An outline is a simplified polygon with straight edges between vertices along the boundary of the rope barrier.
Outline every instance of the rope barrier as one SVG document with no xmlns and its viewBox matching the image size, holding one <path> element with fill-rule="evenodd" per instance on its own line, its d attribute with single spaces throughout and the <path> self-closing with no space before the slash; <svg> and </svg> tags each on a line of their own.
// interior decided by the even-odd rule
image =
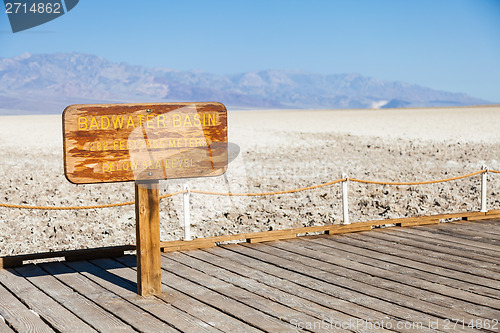
<svg viewBox="0 0 500 333">
<path fill-rule="evenodd" d="M 66 206 L 62 207 L 50 206 L 32 206 L 24 205 L 8 204 L 0 203 L 0 207 L 9 208 L 27 209 L 38 210 L 82 210 L 91 209 L 108 208 L 124 206 L 130 205 L 134 205 L 136 201 L 129 201 L 127 202 L 118 203 L 110 204 L 95 205 L 83 206 Z M 174 196 L 186 192 L 184 191 L 179 191 L 169 194 L 159 196 L 159 199 L 161 199 Z"/>
<path fill-rule="evenodd" d="M 485 170 L 481 170 L 470 174 L 454 177 L 445 179 L 433 180 L 429 181 L 411 182 L 389 182 L 373 181 L 350 178 L 349 180 L 354 182 L 370 184 L 387 185 L 421 185 L 438 183 L 451 181 L 465 178 L 473 176 L 484 173 L 487 171 Z"/>
<path fill-rule="evenodd" d="M 374 181 L 351 178 L 343 178 L 321 184 L 291 190 L 255 193 L 228 193 L 207 191 L 195 190 L 189 190 L 192 193 L 207 195 L 230 196 L 261 196 L 285 194 L 294 193 L 318 188 L 336 184 L 347 180 L 360 183 L 384 185 L 421 185 L 438 183 L 452 181 L 474 176 L 488 172 L 495 173 L 500 173 L 500 171 L 494 170 L 481 170 L 476 172 L 460 176 L 437 180 L 414 182 L 390 182 Z M 80 210 L 118 207 L 130 205 L 134 205 L 136 201 L 129 201 L 127 202 L 109 204 L 82 206 L 65 206 L 61 207 L 51 206 L 34 206 L 10 204 L 0 203 L 0 207 L 10 208 L 40 210 Z M 185 190 L 175 192 L 159 196 L 159 200 L 188 192 Z"/>
<path fill-rule="evenodd" d="M 337 180 L 321 184 L 302 188 L 290 190 L 282 191 L 267 192 L 259 193 L 228 193 L 214 192 L 206 191 L 192 190 L 189 192 L 200 194 L 210 195 L 231 196 L 262 196 L 282 194 L 286 194 L 299 192 L 309 190 L 326 186 L 335 184 L 347 180 L 346 177 L 342 179 L 337 179 Z"/>
</svg>

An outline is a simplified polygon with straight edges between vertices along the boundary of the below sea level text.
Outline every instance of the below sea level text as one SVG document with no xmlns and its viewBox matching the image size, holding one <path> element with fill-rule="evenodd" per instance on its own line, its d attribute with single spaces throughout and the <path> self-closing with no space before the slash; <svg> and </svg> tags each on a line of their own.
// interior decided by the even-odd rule
<svg viewBox="0 0 500 333">
<path fill-rule="evenodd" d="M 198 167 L 193 161 L 193 159 L 163 159 L 165 160 L 152 161 L 154 160 L 134 161 L 102 162 L 102 171 L 105 172 L 130 171 L 143 170 L 170 169 L 184 169 Z"/>
</svg>

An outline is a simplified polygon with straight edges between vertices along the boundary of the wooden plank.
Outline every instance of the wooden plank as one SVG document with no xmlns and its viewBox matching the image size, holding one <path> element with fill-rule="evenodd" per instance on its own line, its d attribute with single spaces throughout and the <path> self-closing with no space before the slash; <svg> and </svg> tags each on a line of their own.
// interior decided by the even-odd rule
<svg viewBox="0 0 500 333">
<path fill-rule="evenodd" d="M 120 320 L 112 314 L 61 282 L 54 277 L 43 270 L 38 265 L 30 264 L 15 269 L 17 272 L 52 298 L 97 330 L 107 332 L 133 332 L 132 327 Z"/>
<path fill-rule="evenodd" d="M 496 219 L 500 218 L 500 215 L 496 214 L 488 214 L 484 216 L 477 216 L 468 218 L 467 220 L 473 220 L 477 221 L 484 220 L 489 220 Z"/>
<path fill-rule="evenodd" d="M 470 228 L 479 228 L 488 230 L 488 232 L 498 235 L 500 234 L 500 220 L 496 219 L 486 219 L 484 220 L 471 220 L 467 221 Z"/>
<path fill-rule="evenodd" d="M 468 223 L 473 224 L 480 224 L 489 225 L 493 227 L 498 229 L 500 226 L 500 218 L 494 217 L 490 217 L 487 219 L 480 219 L 482 220 L 471 219 L 467 220 Z"/>
<path fill-rule="evenodd" d="M 370 221 L 353 223 L 348 225 L 329 225 L 293 228 L 288 229 L 249 233 L 244 233 L 232 235 L 226 235 L 202 238 L 195 239 L 191 241 L 175 241 L 161 242 L 160 246 L 164 252 L 198 249 L 213 247 L 217 243 L 231 241 L 246 241 L 252 243 L 257 243 L 261 239 L 276 240 L 281 239 L 285 239 L 292 234 L 299 234 L 323 232 L 331 234 L 338 234 L 371 230 L 375 226 L 384 226 L 392 224 L 402 226 L 415 226 L 439 223 L 439 219 L 460 218 L 479 216 L 484 216 L 486 213 L 476 212 L 465 212 L 461 213 L 456 213 L 425 216 L 400 218 Z"/>
<path fill-rule="evenodd" d="M 448 287 L 420 280 L 407 275 L 391 272 L 380 267 L 371 266 L 359 261 L 344 253 L 340 257 L 334 248 L 323 245 L 320 241 L 308 240 L 299 240 L 295 242 L 284 242 L 269 244 L 274 248 L 278 248 L 302 256 L 302 261 L 315 267 L 330 271 L 334 270 L 334 274 L 340 274 L 345 277 L 403 294 L 403 298 L 409 297 L 431 303 L 429 310 L 436 305 L 453 310 L 453 314 L 461 316 L 464 312 L 487 319 L 500 315 L 500 304 L 497 300 L 461 291 Z M 304 260 L 312 257 L 313 260 Z"/>
<path fill-rule="evenodd" d="M 153 181 L 151 182 L 135 182 L 135 191 L 136 232 L 137 252 L 137 285 L 138 293 L 142 296 L 149 296 L 161 293 L 161 273 L 160 250 L 160 228 L 159 205 L 159 181 Z"/>
<path fill-rule="evenodd" d="M 449 277 L 463 280 L 474 284 L 478 284 L 493 289 L 499 289 L 498 283 L 491 279 L 462 271 L 468 269 L 458 266 L 459 270 L 452 269 L 451 267 L 448 267 L 448 263 L 431 258 L 423 257 L 417 254 L 403 251 L 395 251 L 389 246 L 375 242 L 369 236 L 361 234 L 349 234 L 335 241 L 344 242 L 348 240 L 352 242 L 350 243 L 364 248 L 402 258 L 408 259 L 416 263 L 416 262 L 420 263 L 419 267 L 426 267 L 426 270 L 434 272 L 439 275 L 443 275 Z"/>
<path fill-rule="evenodd" d="M 222 264 L 226 268 L 228 259 L 237 264 L 236 273 L 240 274 L 243 269 L 244 274 L 275 288 L 298 296 L 334 310 L 338 310 L 347 315 L 370 322 L 377 322 L 386 321 L 396 328 L 398 321 L 377 310 L 375 306 L 374 309 L 357 304 L 356 300 L 361 299 L 358 293 L 351 294 L 343 289 L 336 287 L 317 279 L 290 271 L 231 250 L 240 248 L 235 245 L 223 246 L 225 251 L 221 248 L 204 250 L 223 259 Z M 349 320 L 344 316 L 338 318 L 339 321 L 344 322 Z M 396 330 L 404 332 L 406 330 Z"/>
<path fill-rule="evenodd" d="M 477 316 L 463 311 L 458 308 L 451 309 L 451 304 L 442 297 L 433 293 L 427 293 L 417 288 L 394 281 L 385 281 L 382 279 L 374 278 L 370 268 L 368 273 L 365 273 L 360 270 L 356 270 L 356 265 L 348 260 L 339 260 L 343 258 L 334 258 L 326 253 L 320 253 L 314 250 L 304 248 L 297 244 L 303 242 L 297 242 L 280 242 L 259 246 L 259 251 L 284 259 L 296 264 L 331 273 L 340 286 L 343 281 L 346 287 L 357 290 L 361 290 L 368 295 L 383 299 L 391 303 L 435 317 L 444 319 L 449 318 L 454 315 L 469 320 L 482 320 L 491 318 L 491 314 L 500 315 L 500 311 L 491 311 L 484 309 L 482 318 Z M 351 265 L 355 267 L 350 268 Z M 448 308 L 444 307 L 445 304 Z"/>
<path fill-rule="evenodd" d="M 206 241 L 202 238 L 200 239 L 195 239 L 191 241 L 179 241 L 181 242 L 174 245 L 175 244 L 168 244 L 171 242 L 167 242 L 161 243 L 164 246 L 160 245 L 160 247 L 162 252 L 184 251 L 189 250 L 194 250 L 198 249 L 214 247 L 215 246 L 215 242 L 211 241 Z"/>
<path fill-rule="evenodd" d="M 113 246 L 90 249 L 83 249 L 60 251 L 36 253 L 11 256 L 8 256 L 0 258 L 0 268 L 17 267 L 23 265 L 23 261 L 56 258 L 64 258 L 69 261 L 74 260 L 83 260 L 106 257 L 119 256 L 123 256 L 124 251 L 128 251 L 135 250 L 135 245 L 123 245 L 121 246 Z"/>
<path fill-rule="evenodd" d="M 156 298 L 147 299 L 136 294 L 136 283 L 121 278 L 99 267 L 99 263 L 104 266 L 113 267 L 116 262 L 111 259 L 96 259 L 91 262 L 85 261 L 66 263 L 66 265 L 82 274 L 118 296 L 137 306 L 180 331 L 202 332 L 219 331 L 213 329 L 211 330 L 207 329 L 207 324 L 161 300 Z"/>
<path fill-rule="evenodd" d="M 162 255 L 162 267 L 164 271 L 163 278 L 167 278 L 171 286 L 173 280 L 181 281 L 180 286 L 177 282 L 175 288 L 186 293 L 187 291 L 183 285 L 189 280 L 207 289 L 201 293 L 197 293 L 197 298 L 201 301 L 208 303 L 244 321 L 253 326 L 266 331 L 299 331 L 299 329 L 290 323 L 295 319 L 304 318 L 302 314 L 262 297 L 248 292 L 231 284 L 225 282 L 198 271 L 197 271 L 168 259 L 168 255 Z M 308 317 L 309 321 L 311 321 L 311 317 Z"/>
<path fill-rule="evenodd" d="M 488 237 L 484 235 L 479 235 L 474 232 L 469 232 L 465 230 L 461 230 L 457 225 L 454 229 L 445 225 L 436 225 L 428 229 L 430 232 L 434 232 L 436 233 L 449 235 L 456 238 L 461 239 L 473 240 L 477 242 L 482 244 L 487 247 L 495 250 L 500 249 L 500 244 L 497 239 Z"/>
<path fill-rule="evenodd" d="M 3 317 L 0 316 L 0 332 L 5 333 L 14 333 L 15 331 L 6 324 Z"/>
<path fill-rule="evenodd" d="M 297 236 L 297 234 L 293 233 L 291 234 L 287 234 L 275 236 L 261 237 L 257 237 L 248 239 L 248 242 L 251 243 L 257 243 L 273 241 L 288 239 L 296 238 Z"/>
<path fill-rule="evenodd" d="M 499 242 L 500 236 L 499 234 L 494 232 L 490 232 L 488 227 L 475 226 L 465 223 L 451 223 L 449 230 L 451 232 L 459 232 L 465 235 L 469 235 L 474 238 L 478 236 L 488 239 L 490 243 L 500 246 Z"/>
<path fill-rule="evenodd" d="M 249 291 L 271 299 L 294 309 L 315 317 L 322 321 L 337 323 L 349 323 L 367 319 L 360 316 L 354 309 L 353 312 L 359 316 L 347 315 L 342 312 L 335 310 L 342 308 L 344 312 L 346 307 L 352 307 L 349 303 L 343 301 L 301 286 L 293 282 L 273 276 L 267 273 L 254 269 L 231 260 L 226 256 L 218 256 L 213 253 L 219 254 L 222 252 L 231 256 L 232 252 L 218 248 L 210 252 L 204 251 L 193 251 L 175 256 L 169 255 L 170 258 L 223 280 L 234 284 Z M 360 326 L 358 332 L 382 332 L 386 330 L 379 328 L 374 328 L 367 330 Z M 192 259 L 186 258 L 186 255 Z"/>
<path fill-rule="evenodd" d="M 55 331 L 42 321 L 42 319 L 33 311 L 32 311 L 19 301 L 17 298 L 1 285 L 0 286 L 0 316 L 3 317 L 8 325 L 18 332 L 53 332 Z"/>
<path fill-rule="evenodd" d="M 422 220 L 413 221 L 409 221 L 401 222 L 400 225 L 401 227 L 405 227 L 419 225 L 425 225 L 436 224 L 440 223 L 440 220 L 438 219 L 420 219 Z"/>
<path fill-rule="evenodd" d="M 500 271 L 499 267 L 495 264 L 459 256 L 453 251 L 442 251 L 439 249 L 429 249 L 422 241 L 418 242 L 412 242 L 387 233 L 385 230 L 372 232 L 370 235 L 377 243 L 382 242 L 386 242 L 387 246 L 391 246 L 396 251 L 404 251 L 417 253 L 423 257 L 436 259 L 446 264 L 448 268 L 453 268 L 459 270 L 459 265 L 462 271 L 492 279 L 495 279 L 495 273 L 499 273 Z"/>
<path fill-rule="evenodd" d="M 80 332 L 97 332 L 91 327 L 47 295 L 28 281 L 13 269 L 6 270 L 0 270 L 0 282 L 7 288 L 30 309 L 36 312 L 45 322 L 49 323 L 51 327 L 58 331 L 65 331 L 76 330 Z"/>
<path fill-rule="evenodd" d="M 500 228 L 495 228 L 494 226 L 490 225 L 483 225 L 475 223 L 471 223 L 468 221 L 465 223 L 462 221 L 458 222 L 450 222 L 450 224 L 454 225 L 458 225 L 461 229 L 474 232 L 478 234 L 484 234 L 490 237 L 500 238 Z"/>
<path fill-rule="evenodd" d="M 389 302 L 383 297 L 384 291 L 380 290 L 375 296 L 371 293 L 370 286 L 363 284 L 362 288 L 355 288 L 350 280 L 312 267 L 306 266 L 296 262 L 287 261 L 282 258 L 260 251 L 265 245 L 259 244 L 257 245 L 242 245 L 226 248 L 231 250 L 279 267 L 289 272 L 279 276 L 287 279 L 292 278 L 295 274 L 308 276 L 314 281 L 320 281 L 327 285 L 326 290 L 322 284 L 319 290 L 334 296 L 342 298 L 351 302 L 386 314 L 394 318 L 401 320 L 415 322 L 427 322 L 430 320 L 437 320 L 436 317 L 405 307 Z M 316 289 L 317 284 L 311 281 L 308 286 Z"/>
<path fill-rule="evenodd" d="M 368 307 L 358 304 L 360 300 L 365 300 L 365 296 L 356 292 L 352 293 L 343 289 L 309 276 L 304 275 L 287 270 L 266 262 L 253 258 L 232 250 L 240 247 L 236 245 L 224 245 L 225 251 L 221 248 L 211 249 L 203 251 L 221 258 L 221 267 L 230 269 L 236 273 L 245 275 L 274 288 L 313 302 L 333 310 L 342 312 L 334 322 L 349 322 L 348 316 L 356 317 L 366 323 L 380 323 L 382 320 L 393 327 L 394 331 L 407 332 L 403 327 L 397 328 L 399 323 L 408 323 L 404 320 L 390 317 L 380 311 L 372 304 Z M 358 330 L 371 332 L 376 328 L 359 326 Z M 193 256 L 200 252 L 188 253 Z M 211 263 L 215 259 L 210 259 Z"/>
<path fill-rule="evenodd" d="M 139 308 L 133 305 L 126 300 L 115 295 L 99 285 L 61 263 L 50 263 L 46 264 L 39 264 L 42 268 L 73 289 L 108 311 L 112 313 L 137 330 L 145 332 L 176 332 L 175 329 Z"/>
<path fill-rule="evenodd" d="M 476 259 L 497 264 L 499 259 L 494 257 L 487 250 L 483 250 L 479 248 L 469 247 L 465 247 L 461 244 L 449 242 L 433 238 L 427 237 L 422 245 L 428 247 L 426 248 L 435 250 L 439 249 L 443 252 L 450 253 L 455 253 L 460 256 L 469 258 Z M 422 242 L 423 236 L 412 232 L 413 229 L 393 229 L 391 233 L 396 236 L 404 238 L 413 242 Z M 450 252 L 455 251 L 457 252 Z"/>
<path fill-rule="evenodd" d="M 500 272 L 500 267 L 497 266 L 499 262 L 497 258 L 491 258 L 490 256 L 478 254 L 463 248 L 459 249 L 451 247 L 436 246 L 425 240 L 420 239 L 416 240 L 404 236 L 407 234 L 396 233 L 398 232 L 394 230 L 381 230 L 373 232 L 373 236 L 380 237 L 385 240 L 395 242 L 399 244 L 410 246 L 417 249 L 420 254 L 424 255 L 430 253 L 439 255 L 440 257 L 475 267 L 487 269 L 496 272 Z"/>
<path fill-rule="evenodd" d="M 223 174 L 227 167 L 228 154 L 227 149 L 227 112 L 225 106 L 220 103 L 157 103 L 153 104 L 107 104 L 71 105 L 64 110 L 63 120 L 64 165 L 66 178 L 72 183 L 95 183 L 125 181 L 169 179 L 188 177 L 215 176 Z"/>
<path fill-rule="evenodd" d="M 166 282 L 162 284 L 162 294 L 157 296 L 166 302 L 187 313 L 196 317 L 214 327 L 226 332 L 261 332 L 261 331 L 233 317 L 206 303 L 204 303 L 193 297 L 191 293 L 183 293 L 173 288 Z M 126 257 L 116 258 L 118 264 L 124 265 L 122 266 L 105 266 L 101 267 L 116 275 L 126 279 L 136 279 L 135 271 L 133 270 L 136 266 L 136 260 L 134 256 L 124 256 Z M 188 281 L 184 282 L 185 287 L 198 288 Z"/>
<path fill-rule="evenodd" d="M 347 237 L 354 237 L 365 240 L 367 242 L 371 242 L 375 243 L 380 247 L 385 247 L 392 250 L 395 255 L 408 258 L 411 258 L 417 261 L 424 262 L 436 266 L 453 270 L 456 272 L 466 273 L 479 279 L 487 286 L 492 286 L 497 285 L 496 289 L 500 289 L 500 284 L 494 281 L 500 278 L 500 277 L 492 271 L 481 268 L 473 267 L 462 263 L 450 261 L 457 259 L 450 256 L 444 256 L 438 253 L 434 253 L 430 251 L 418 250 L 412 247 L 398 244 L 396 249 L 394 244 L 396 243 L 384 240 L 380 237 L 376 237 L 376 235 L 352 235 L 347 235 Z M 425 257 L 419 253 L 419 252 L 426 253 Z"/>
<path fill-rule="evenodd" d="M 485 245 L 479 242 L 468 239 L 454 237 L 449 235 L 436 233 L 437 232 L 431 232 L 430 228 L 423 228 L 416 227 L 409 229 L 401 229 L 402 232 L 410 232 L 417 235 L 424 237 L 459 245 L 466 248 L 475 250 L 486 251 L 490 255 L 494 257 L 500 257 L 500 250 L 498 251 L 490 245 Z"/>
<path fill-rule="evenodd" d="M 290 307 L 288 312 L 296 314 L 296 320 L 303 322 L 319 322 L 326 318 L 329 319 L 336 319 L 333 315 L 328 317 L 329 309 L 299 298 L 287 293 L 280 292 L 259 282 L 242 276 L 238 274 L 234 274 L 223 268 L 218 268 L 211 263 L 204 262 L 182 253 L 173 253 L 168 255 L 168 259 L 174 260 L 180 264 L 213 277 L 234 285 L 251 293 L 250 295 L 255 294 L 269 299 L 270 301 Z M 190 251 L 196 253 L 201 251 Z M 341 329 L 342 332 L 348 332 Z M 302 312 L 302 317 L 299 316 Z M 315 311 L 310 310 L 315 309 Z"/>
<path fill-rule="evenodd" d="M 463 291 L 467 291 L 474 294 L 486 296 L 500 300 L 500 294 L 497 290 L 478 285 L 473 281 L 463 281 L 471 276 L 459 273 L 455 274 L 453 270 L 448 270 L 392 255 L 392 252 L 386 253 L 376 251 L 369 247 L 367 243 L 345 237 L 336 237 L 334 238 L 324 237 L 313 240 L 341 252 L 343 256 L 354 258 L 359 261 L 372 266 L 379 267 L 411 277 L 451 287 Z"/>
</svg>

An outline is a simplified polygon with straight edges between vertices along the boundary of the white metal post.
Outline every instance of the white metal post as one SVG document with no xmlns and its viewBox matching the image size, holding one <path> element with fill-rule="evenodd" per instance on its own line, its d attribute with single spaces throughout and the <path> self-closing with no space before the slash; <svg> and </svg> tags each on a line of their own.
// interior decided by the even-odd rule
<svg viewBox="0 0 500 333">
<path fill-rule="evenodd" d="M 346 173 L 342 173 L 342 178 L 345 178 L 346 180 L 342 182 L 342 197 L 343 217 L 342 224 L 347 225 L 345 224 L 350 224 L 348 210 L 348 179 L 349 179 Z"/>
<path fill-rule="evenodd" d="M 480 212 L 487 212 L 487 176 L 488 170 L 486 166 L 484 164 L 482 167 L 482 170 L 486 170 L 486 172 L 482 173 L 481 176 L 481 208 Z"/>
<path fill-rule="evenodd" d="M 190 213 L 190 194 L 189 187 L 186 183 L 184 186 L 184 190 L 186 191 L 183 195 L 183 201 L 184 233 L 184 240 L 187 241 L 191 240 L 190 227 L 191 222 Z"/>
</svg>

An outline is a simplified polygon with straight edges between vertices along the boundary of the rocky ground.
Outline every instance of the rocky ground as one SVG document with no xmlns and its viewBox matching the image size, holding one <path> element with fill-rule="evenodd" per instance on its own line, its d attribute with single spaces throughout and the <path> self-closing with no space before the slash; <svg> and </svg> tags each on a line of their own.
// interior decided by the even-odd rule
<svg viewBox="0 0 500 333">
<path fill-rule="evenodd" d="M 256 130 L 239 124 L 241 131 L 233 132 L 229 139 L 241 147 L 240 155 L 231 163 L 225 176 L 211 178 L 161 181 L 161 194 L 178 191 L 187 183 L 193 189 L 227 192 L 263 192 L 290 189 L 318 184 L 340 178 L 342 172 L 346 172 L 351 178 L 392 181 L 416 181 L 446 178 L 478 171 L 484 163 L 493 169 L 500 170 L 500 142 L 485 142 L 433 140 L 354 135 L 324 132 L 314 133 L 280 128 L 276 129 Z M 341 223 L 341 186 L 338 184 L 299 193 L 260 197 L 221 197 L 196 194 L 191 195 L 192 231 L 195 237 L 281 229 L 293 227 Z M 124 207 L 68 211 L 23 210 L 0 208 L 0 255 L 4 255 L 105 246 L 135 243 L 135 214 L 133 205 Z M 56 144 L 35 150 L 4 145 L 0 152 L 0 203 L 52 206 L 74 206 L 134 201 L 134 183 L 121 183 L 98 185 L 73 185 L 64 178 L 62 152 Z M 348 183 L 351 222 L 420 215 L 480 210 L 480 175 L 465 179 L 441 184 L 414 186 L 386 186 Z M 161 240 L 182 239 L 182 195 L 162 200 L 161 207 Z M 490 174 L 488 186 L 488 209 L 500 209 L 500 174 Z M 249 142 L 253 135 L 259 139 Z"/>
</svg>

